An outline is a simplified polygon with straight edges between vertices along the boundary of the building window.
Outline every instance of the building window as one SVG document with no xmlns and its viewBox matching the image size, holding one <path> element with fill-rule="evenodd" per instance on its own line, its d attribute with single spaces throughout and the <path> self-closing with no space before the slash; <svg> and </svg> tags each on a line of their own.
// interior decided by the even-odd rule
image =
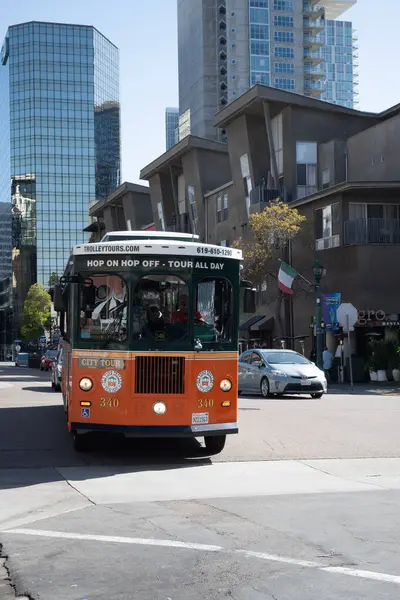
<svg viewBox="0 0 400 600">
<path fill-rule="evenodd" d="M 274 86 L 277 88 L 284 90 L 294 90 L 295 88 L 295 80 L 293 79 L 279 78 L 275 78 L 274 82 Z"/>
<path fill-rule="evenodd" d="M 269 4 L 269 0 L 250 0 L 249 6 L 251 7 L 260 8 L 268 8 Z"/>
<path fill-rule="evenodd" d="M 340 246 L 340 214 L 339 203 L 335 203 L 315 211 L 315 226 L 316 250 L 324 250 Z"/>
<path fill-rule="evenodd" d="M 294 34 L 293 32 L 281 31 L 275 31 L 274 34 L 274 38 L 275 42 L 279 42 L 294 43 Z"/>
<path fill-rule="evenodd" d="M 252 55 L 256 55 L 269 56 L 269 42 L 267 41 L 255 40 L 251 40 L 250 47 L 250 54 Z"/>
<path fill-rule="evenodd" d="M 274 4 L 273 9 L 277 11 L 281 11 L 292 12 L 293 10 L 293 1 L 291 0 L 274 0 Z"/>
<path fill-rule="evenodd" d="M 316 192 L 317 190 L 317 142 L 297 142 L 296 145 L 297 181 L 297 199 L 303 198 Z"/>
<path fill-rule="evenodd" d="M 270 77 L 268 73 L 258 72 L 253 72 L 251 73 L 250 82 L 250 86 L 253 86 L 258 84 L 265 85 L 269 85 L 270 83 Z"/>
<path fill-rule="evenodd" d="M 271 119 L 271 125 L 273 141 L 277 164 L 278 170 L 278 175 L 283 175 L 283 124 L 282 113 L 281 113 Z M 276 190 L 278 187 L 278 182 L 275 182 Z M 274 173 L 273 169 L 271 164 L 271 172 Z"/>
<path fill-rule="evenodd" d="M 229 194 L 225 193 L 217 197 L 217 222 L 220 223 L 223 221 L 227 220 L 228 216 L 228 195 Z"/>
<path fill-rule="evenodd" d="M 194 186 L 190 185 L 188 187 L 188 194 L 190 209 L 191 222 L 192 226 L 192 231 L 194 234 L 198 234 L 198 218 L 195 194 Z"/>
<path fill-rule="evenodd" d="M 269 38 L 268 25 L 255 23 L 250 23 L 250 38 L 256 40 L 268 40 Z"/>
<path fill-rule="evenodd" d="M 282 62 L 278 63 L 274 63 L 274 66 L 275 72 L 280 73 L 287 73 L 289 74 L 294 73 L 294 67 L 295 67 L 294 63 Z"/>
<path fill-rule="evenodd" d="M 275 46 L 274 50 L 274 54 L 275 58 L 294 58 L 294 48 L 287 48 L 284 46 Z"/>
<path fill-rule="evenodd" d="M 274 18 L 274 26 L 283 27 L 292 27 L 294 26 L 294 22 L 293 17 L 289 16 L 279 15 L 275 15 Z"/>
<path fill-rule="evenodd" d="M 330 187 L 330 172 L 329 168 L 324 168 L 326 169 L 322 169 L 321 177 L 322 181 L 322 189 L 326 189 L 326 188 Z"/>
<path fill-rule="evenodd" d="M 160 224 L 162 230 L 165 231 L 165 224 L 163 207 L 162 202 L 158 202 L 157 204 L 157 208 L 158 216 Z"/>
</svg>

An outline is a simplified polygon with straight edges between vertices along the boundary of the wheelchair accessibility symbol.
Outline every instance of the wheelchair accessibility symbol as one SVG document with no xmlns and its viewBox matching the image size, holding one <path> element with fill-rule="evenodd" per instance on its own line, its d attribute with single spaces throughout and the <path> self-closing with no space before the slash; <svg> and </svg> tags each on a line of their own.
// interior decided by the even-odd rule
<svg viewBox="0 0 400 600">
<path fill-rule="evenodd" d="M 82 408 L 81 411 L 81 417 L 84 418 L 90 418 L 90 408 Z"/>
</svg>

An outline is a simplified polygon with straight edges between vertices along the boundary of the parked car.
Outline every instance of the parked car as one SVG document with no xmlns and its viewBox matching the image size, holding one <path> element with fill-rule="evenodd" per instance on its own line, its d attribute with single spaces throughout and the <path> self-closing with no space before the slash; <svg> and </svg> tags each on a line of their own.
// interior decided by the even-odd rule
<svg viewBox="0 0 400 600">
<path fill-rule="evenodd" d="M 292 350 L 266 349 L 258 349 L 245 352 L 239 357 L 239 393 L 245 392 L 254 394 L 259 393 L 266 398 L 274 396 L 301 394 L 309 394 L 314 398 L 321 398 L 327 390 L 327 382 L 324 372 L 302 355 Z"/>
<path fill-rule="evenodd" d="M 61 391 L 62 374 L 63 366 L 63 348 L 60 348 L 54 363 L 53 364 L 51 380 L 52 387 L 57 391 Z"/>
<path fill-rule="evenodd" d="M 40 364 L 40 370 L 45 371 L 51 370 L 54 362 L 56 360 L 57 356 L 57 350 L 51 349 L 52 350 L 47 350 L 43 356 L 42 356 Z"/>
</svg>

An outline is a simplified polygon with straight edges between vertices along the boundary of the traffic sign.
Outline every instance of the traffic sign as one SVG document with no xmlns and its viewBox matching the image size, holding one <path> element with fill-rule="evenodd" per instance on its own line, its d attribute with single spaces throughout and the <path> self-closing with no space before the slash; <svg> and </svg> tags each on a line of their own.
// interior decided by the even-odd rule
<svg viewBox="0 0 400 600">
<path fill-rule="evenodd" d="M 358 317 L 358 312 L 356 308 L 350 303 L 342 303 L 337 310 L 337 317 L 338 321 L 345 331 L 353 330 L 354 325 L 357 323 Z"/>
</svg>

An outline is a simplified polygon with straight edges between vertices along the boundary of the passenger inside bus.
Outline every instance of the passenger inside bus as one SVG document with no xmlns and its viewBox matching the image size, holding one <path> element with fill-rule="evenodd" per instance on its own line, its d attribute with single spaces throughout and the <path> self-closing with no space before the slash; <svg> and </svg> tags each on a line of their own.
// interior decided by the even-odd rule
<svg viewBox="0 0 400 600">
<path fill-rule="evenodd" d="M 189 300 L 188 295 L 182 294 L 179 299 L 178 309 L 172 313 L 171 318 L 171 323 L 175 324 L 176 323 L 183 323 L 188 321 Z M 195 323 L 205 323 L 205 322 L 200 312 L 196 310 L 195 312 L 194 319 Z"/>
</svg>

